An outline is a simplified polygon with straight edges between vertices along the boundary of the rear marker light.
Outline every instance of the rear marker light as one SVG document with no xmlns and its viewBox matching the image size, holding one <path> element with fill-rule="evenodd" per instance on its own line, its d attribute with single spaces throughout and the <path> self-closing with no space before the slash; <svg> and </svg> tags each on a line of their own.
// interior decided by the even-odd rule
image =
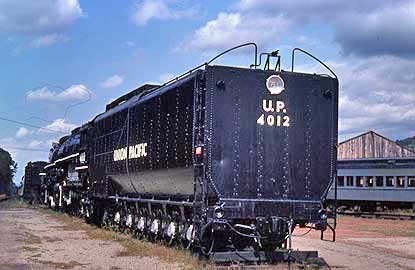
<svg viewBox="0 0 415 270">
<path fill-rule="evenodd" d="M 280 94 L 281 92 L 285 90 L 284 82 L 282 78 L 278 75 L 271 75 L 266 81 L 266 86 L 272 95 L 276 94 Z"/>
</svg>

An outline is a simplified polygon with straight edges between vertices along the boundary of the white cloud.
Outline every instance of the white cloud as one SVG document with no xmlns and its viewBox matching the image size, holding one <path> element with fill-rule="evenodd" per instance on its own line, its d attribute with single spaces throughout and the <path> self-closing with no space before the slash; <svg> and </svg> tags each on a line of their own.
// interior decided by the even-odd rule
<svg viewBox="0 0 415 270">
<path fill-rule="evenodd" d="M 73 23 L 84 14 L 83 13 L 78 0 L 59 0 L 37 1 L 15 0 L 2 0 L 0 3 L 0 32 L 15 33 L 49 33 L 63 30 Z"/>
<path fill-rule="evenodd" d="M 122 76 L 118 75 L 114 75 L 110 77 L 103 82 L 101 83 L 101 87 L 106 88 L 110 88 L 118 86 L 122 84 L 123 82 L 124 81 Z"/>
<path fill-rule="evenodd" d="M 40 147 L 38 146 L 41 146 L 45 143 L 39 140 L 33 139 L 35 140 L 31 140 L 28 145 L 28 148 L 36 149 Z"/>
<path fill-rule="evenodd" d="M 150 20 L 154 19 L 163 20 L 167 20 L 185 18 L 190 18 L 198 14 L 198 10 L 196 7 L 192 6 L 184 8 L 178 8 L 173 4 L 177 1 L 155 0 L 144 0 L 136 5 L 134 12 L 131 19 L 136 24 L 141 26 L 147 24 Z"/>
<path fill-rule="evenodd" d="M 21 138 L 25 137 L 31 133 L 28 129 L 24 127 L 20 127 L 18 131 L 16 132 L 16 136 L 17 138 Z"/>
<path fill-rule="evenodd" d="M 271 42 L 277 42 L 288 28 L 291 26 L 292 22 L 283 15 L 275 15 L 271 17 L 253 16 L 249 14 L 235 13 L 228 13 L 220 12 L 216 19 L 209 21 L 202 27 L 195 31 L 192 37 L 190 38 L 188 46 L 193 49 L 201 51 L 217 51 L 229 48 L 239 44 L 254 41 L 260 44 L 267 44 Z"/>
<path fill-rule="evenodd" d="M 63 34 L 51 33 L 53 34 L 48 34 L 36 37 L 31 41 L 20 44 L 16 46 L 12 52 L 12 55 L 16 56 L 20 55 L 25 51 L 34 48 L 36 49 L 44 47 L 48 47 L 59 43 L 63 43 L 69 41 L 70 39 L 64 35 Z"/>
<path fill-rule="evenodd" d="M 160 82 L 163 83 L 164 83 L 174 78 L 175 76 L 173 74 L 169 73 L 164 73 L 160 75 L 159 78 Z"/>
<path fill-rule="evenodd" d="M 402 138 L 415 134 L 415 61 L 411 56 L 415 55 L 415 37 L 414 2 L 409 0 L 385 1 L 333 1 L 315 0 L 305 3 L 299 0 L 286 1 L 272 0 L 241 0 L 228 12 L 220 12 L 216 19 L 208 21 L 205 25 L 196 30 L 188 40 L 188 47 L 202 52 L 217 51 L 245 42 L 252 41 L 265 46 L 280 41 L 295 41 L 308 46 L 321 47 L 321 41 L 316 39 L 316 35 L 321 37 L 326 28 L 330 28 L 329 35 L 333 35 L 333 43 L 328 45 L 332 48 L 338 45 L 343 53 L 336 61 L 329 63 L 339 76 L 340 82 L 340 116 L 339 127 L 341 136 L 365 131 L 372 129 L 394 138 Z M 317 66 L 298 66 L 298 70 L 328 73 Z M 301 36 L 297 33 L 306 27 L 316 27 L 316 32 Z M 324 43 L 328 40 L 323 38 Z"/>
<path fill-rule="evenodd" d="M 254 41 L 260 45 L 279 42 L 281 38 L 289 39 L 298 36 L 298 32 L 305 26 L 313 26 L 318 32 L 329 27 L 334 33 L 334 40 L 340 45 L 343 52 L 349 55 L 353 54 L 370 56 L 377 55 L 415 55 L 415 5 L 413 0 L 406 0 L 388 1 L 384 0 L 374 1 L 369 0 L 353 1 L 332 0 L 334 1 L 314 0 L 305 3 L 301 0 L 284 1 L 280 0 L 241 0 L 228 12 L 220 12 L 217 18 L 208 22 L 203 26 L 195 31 L 185 44 L 190 43 L 190 48 L 202 51 L 216 51 L 228 48 L 239 43 Z M 329 34 L 327 38 L 332 38 Z"/>
<path fill-rule="evenodd" d="M 142 84 L 157 85 L 159 86 L 169 81 L 175 77 L 173 74 L 169 73 L 163 73 L 159 75 L 158 79 L 146 81 Z"/>
<path fill-rule="evenodd" d="M 44 129 L 40 129 L 39 132 L 46 133 L 51 133 L 53 132 L 48 130 L 51 130 L 58 131 L 62 132 L 67 133 L 71 132 L 73 129 L 77 127 L 77 125 L 69 122 L 67 122 L 67 120 L 60 118 L 59 118 L 55 120 L 50 124 L 44 127 Z"/>
<path fill-rule="evenodd" d="M 142 84 L 146 84 L 159 86 L 163 84 L 163 82 L 150 80 L 151 81 L 146 81 Z"/>
<path fill-rule="evenodd" d="M 63 35 L 54 33 L 55 34 L 51 34 L 42 36 L 36 38 L 31 42 L 31 46 L 35 48 L 44 47 L 46 47 L 57 43 L 64 42 L 68 41 L 69 39 Z"/>
<path fill-rule="evenodd" d="M 79 100 L 85 100 L 89 98 L 90 94 L 90 90 L 86 86 L 82 84 L 73 85 L 66 89 L 60 92 L 50 90 L 48 86 L 43 87 L 35 90 L 28 91 L 26 94 L 26 101 L 55 101 L 62 102 L 60 101 Z"/>
<path fill-rule="evenodd" d="M 381 3 L 374 1 L 375 7 L 365 12 L 357 12 L 353 11 L 348 13 L 339 14 L 338 18 L 333 19 L 333 23 L 336 28 L 336 40 L 342 46 L 343 52 L 347 54 L 369 55 L 379 55 L 384 54 L 405 56 L 410 55 L 415 56 L 415 1 L 396 1 Z"/>
<path fill-rule="evenodd" d="M 69 100 L 74 99 L 83 100 L 87 99 L 89 95 L 89 91 L 85 85 L 79 84 L 77 85 L 73 85 L 66 89 L 62 92 L 57 94 L 56 97 L 59 100 Z"/>
<path fill-rule="evenodd" d="M 342 58 L 336 61 L 330 61 L 326 62 L 336 73 L 339 78 L 339 134 L 342 139 L 370 130 L 373 130 L 393 139 L 400 139 L 415 135 L 415 59 L 404 59 L 394 56 L 374 56 L 369 58 L 353 57 Z M 329 72 L 319 65 L 298 65 L 295 71 L 310 73 L 327 73 Z"/>
<path fill-rule="evenodd" d="M 126 41 L 122 43 L 122 45 L 124 48 L 133 47 L 136 45 L 135 42 L 131 41 Z"/>
<path fill-rule="evenodd" d="M 351 59 L 349 58 L 342 63 L 337 65 L 337 70 L 340 81 L 340 113 L 339 130 L 341 134 L 348 134 L 362 132 L 371 129 L 379 132 L 393 138 L 400 138 L 407 137 L 415 133 L 415 89 L 414 83 L 415 79 L 415 60 L 407 60 L 396 57 L 389 56 L 385 57 L 372 57 L 368 59 Z"/>
</svg>

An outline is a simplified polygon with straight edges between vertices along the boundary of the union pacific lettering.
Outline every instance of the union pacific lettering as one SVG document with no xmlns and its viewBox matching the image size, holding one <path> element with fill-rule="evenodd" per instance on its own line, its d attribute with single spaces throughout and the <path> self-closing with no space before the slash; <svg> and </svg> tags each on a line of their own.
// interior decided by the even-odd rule
<svg viewBox="0 0 415 270">
<path fill-rule="evenodd" d="M 128 159 L 133 159 L 137 158 L 146 157 L 147 155 L 147 143 L 141 143 L 133 146 L 125 147 L 117 149 L 114 150 L 113 156 L 113 160 L 116 161 L 120 161 Z"/>
</svg>

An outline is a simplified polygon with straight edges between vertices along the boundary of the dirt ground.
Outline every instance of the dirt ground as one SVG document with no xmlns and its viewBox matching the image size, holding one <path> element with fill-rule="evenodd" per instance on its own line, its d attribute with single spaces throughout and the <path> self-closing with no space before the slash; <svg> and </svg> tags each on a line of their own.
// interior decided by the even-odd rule
<svg viewBox="0 0 415 270">
<path fill-rule="evenodd" d="M 371 270 L 402 269 L 406 270 L 415 269 L 415 221 L 393 220 L 369 219 L 349 217 L 344 217 L 340 216 L 338 220 L 338 224 L 336 232 L 336 242 L 320 241 L 320 234 L 314 231 L 303 237 L 294 237 L 293 244 L 293 248 L 301 250 L 318 250 L 319 255 L 323 257 L 332 269 L 348 269 Z M 297 230 L 293 233 L 302 234 L 308 230 Z M 331 239 L 331 234 L 327 233 L 325 239 Z"/>
<path fill-rule="evenodd" d="M 38 210 L 23 208 L 12 208 L 10 209 L 0 209 L 0 270 L 29 270 L 76 269 L 119 270 L 123 269 L 146 270 L 181 270 L 200 269 L 202 267 L 195 258 L 185 252 L 148 243 L 133 239 L 129 236 L 96 228 L 86 224 L 82 220 L 74 218 L 48 210 Z"/>
<path fill-rule="evenodd" d="M 0 211 L 0 270 L 75 269 L 106 269 L 110 270 L 133 269 L 169 269 L 176 270 L 205 269 L 209 267 L 195 259 L 189 253 L 137 240 L 125 235 L 96 228 L 86 224 L 82 220 L 74 218 L 48 210 L 2 207 Z M 342 217 L 338 221 L 337 242 L 319 241 L 319 234 L 312 232 L 303 237 L 293 237 L 293 248 L 301 250 L 318 250 L 320 255 L 326 260 L 332 269 L 357 269 L 361 270 L 372 269 L 380 270 L 387 269 L 415 269 L 415 221 L 403 221 L 377 220 Z M 294 234 L 300 234 L 307 231 L 297 229 Z"/>
</svg>

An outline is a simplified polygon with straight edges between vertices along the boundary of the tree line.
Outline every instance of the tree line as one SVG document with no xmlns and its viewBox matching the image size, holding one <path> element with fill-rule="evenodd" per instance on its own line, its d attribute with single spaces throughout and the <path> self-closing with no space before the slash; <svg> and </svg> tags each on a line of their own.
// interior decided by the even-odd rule
<svg viewBox="0 0 415 270">
<path fill-rule="evenodd" d="M 15 174 L 17 170 L 17 164 L 12 158 L 9 152 L 1 148 L 0 149 L 0 194 L 9 194 L 9 196 L 12 189 L 12 181 Z"/>
</svg>

